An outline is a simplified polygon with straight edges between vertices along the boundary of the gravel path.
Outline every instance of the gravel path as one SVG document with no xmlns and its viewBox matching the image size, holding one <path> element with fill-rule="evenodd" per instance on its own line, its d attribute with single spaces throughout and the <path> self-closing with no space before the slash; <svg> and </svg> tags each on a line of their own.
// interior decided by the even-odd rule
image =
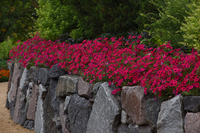
<svg viewBox="0 0 200 133">
<path fill-rule="evenodd" d="M 30 131 L 30 130 L 24 128 L 18 124 L 16 124 L 12 121 L 10 116 L 9 113 L 9 109 L 8 111 L 6 107 L 5 109 L 6 100 L 7 96 L 6 92 L 7 94 L 7 88 L 8 82 L 2 82 L 4 83 L 0 83 L 0 133 L 35 133 L 34 131 Z"/>
</svg>

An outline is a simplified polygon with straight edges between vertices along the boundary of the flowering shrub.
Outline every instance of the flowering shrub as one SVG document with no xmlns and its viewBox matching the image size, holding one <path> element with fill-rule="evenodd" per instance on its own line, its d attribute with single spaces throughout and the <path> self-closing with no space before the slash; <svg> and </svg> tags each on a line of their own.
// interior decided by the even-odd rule
<svg viewBox="0 0 200 133">
<path fill-rule="evenodd" d="M 145 87 L 145 93 L 152 93 L 157 96 L 161 96 L 168 91 L 170 97 L 184 92 L 188 92 L 193 89 L 200 87 L 199 82 L 199 68 L 200 62 L 198 54 L 194 49 L 190 55 L 188 55 L 181 53 L 180 49 L 174 49 L 168 44 L 164 44 L 155 49 L 146 47 L 144 44 L 140 44 L 140 40 L 142 36 L 132 36 L 130 35 L 127 42 L 123 41 L 123 37 L 119 38 L 112 37 L 111 39 L 105 38 L 98 38 L 94 40 L 85 40 L 81 43 L 72 45 L 64 42 L 60 43 L 45 40 L 37 36 L 24 42 L 23 44 L 16 47 L 10 51 L 10 59 L 18 59 L 22 66 L 27 67 L 28 65 L 43 66 L 49 66 L 50 68 L 57 63 L 70 74 L 78 74 L 91 83 L 101 81 L 108 81 L 109 85 L 114 84 L 119 87 L 111 93 L 114 94 L 121 90 L 121 87 L 127 85 L 140 85 Z"/>
<path fill-rule="evenodd" d="M 8 81 L 9 75 L 10 75 L 10 71 L 8 70 L 0 70 L 0 80 L 1 82 Z"/>
</svg>

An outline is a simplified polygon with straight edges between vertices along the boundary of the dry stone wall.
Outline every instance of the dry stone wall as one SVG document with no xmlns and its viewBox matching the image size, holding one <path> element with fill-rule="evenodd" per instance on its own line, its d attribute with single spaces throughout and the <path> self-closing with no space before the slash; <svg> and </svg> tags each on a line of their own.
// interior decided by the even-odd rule
<svg viewBox="0 0 200 133">
<path fill-rule="evenodd" d="M 114 85 L 109 86 L 108 82 L 100 82 L 93 84 L 86 82 L 79 75 L 70 75 L 56 65 L 51 68 L 52 69 L 32 67 L 29 69 L 21 67 L 19 63 L 13 63 L 8 64 L 11 75 L 9 80 L 8 87 L 6 106 L 10 111 L 10 116 L 14 122 L 37 133 L 176 133 L 196 133 L 200 132 L 200 96 L 193 96 L 183 97 L 179 95 L 167 101 L 162 101 L 158 99 L 151 98 L 144 95 L 144 88 L 137 86 L 123 86 L 121 95 L 112 95 L 111 91 L 115 89 Z"/>
</svg>

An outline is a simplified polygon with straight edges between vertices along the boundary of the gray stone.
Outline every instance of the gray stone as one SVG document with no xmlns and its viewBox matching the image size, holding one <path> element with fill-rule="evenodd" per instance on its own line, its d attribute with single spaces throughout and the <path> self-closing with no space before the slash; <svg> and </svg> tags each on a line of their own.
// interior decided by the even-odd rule
<svg viewBox="0 0 200 133">
<path fill-rule="evenodd" d="M 92 96 L 90 95 L 92 90 L 93 85 L 88 83 L 89 82 L 85 82 L 82 77 L 79 77 L 78 82 L 78 95 L 88 98 L 89 98 Z"/>
<path fill-rule="evenodd" d="M 10 115 L 13 120 L 13 118 L 15 107 L 15 102 L 13 101 L 12 100 L 9 104 Z"/>
<path fill-rule="evenodd" d="M 32 66 L 32 68 L 31 66 L 29 70 L 28 68 L 27 77 L 27 81 L 30 82 L 35 82 L 33 83 L 38 84 L 38 79 L 36 77 L 36 72 L 40 69 L 34 66 Z"/>
<path fill-rule="evenodd" d="M 33 129 L 34 131 L 34 121 L 29 121 L 27 126 L 24 128 L 26 128 L 32 131 Z"/>
<path fill-rule="evenodd" d="M 200 112 L 194 113 L 190 113 L 188 112 L 185 117 L 185 124 L 184 125 L 185 133 L 200 133 Z"/>
<path fill-rule="evenodd" d="M 10 92 L 10 100 L 13 101 L 14 101 L 16 96 L 18 87 L 19 87 L 20 77 L 20 68 L 19 64 L 15 63 L 14 68 L 13 75 L 14 75 L 12 79 L 12 82 Z"/>
<path fill-rule="evenodd" d="M 20 115 L 20 109 L 21 103 L 20 99 L 21 91 L 22 90 L 18 89 L 16 100 L 15 108 L 13 117 L 13 121 L 16 123 L 18 123 L 18 122 Z"/>
<path fill-rule="evenodd" d="M 59 103 L 60 105 L 59 101 L 59 97 L 56 97 L 55 93 L 58 82 L 58 80 L 52 79 L 51 79 L 50 83 L 49 88 L 51 92 L 51 106 L 53 107 L 55 114 L 56 118 L 59 114 Z"/>
<path fill-rule="evenodd" d="M 161 106 L 161 111 L 159 113 L 157 124 L 157 133 L 171 133 L 175 132 L 178 133 L 182 133 L 184 132 L 183 127 L 183 117 L 182 100 L 182 96 L 177 95 L 177 96 L 169 100 L 162 103 Z"/>
<path fill-rule="evenodd" d="M 28 101 L 27 103 L 23 102 L 22 103 L 20 107 L 21 110 L 19 119 L 18 124 L 20 124 L 22 127 L 27 119 L 27 115 L 26 115 L 28 107 Z"/>
<path fill-rule="evenodd" d="M 27 75 L 27 69 L 25 68 L 21 77 L 20 81 L 20 85 L 19 86 L 20 90 L 22 90 L 24 85 L 26 81 Z"/>
<path fill-rule="evenodd" d="M 7 97 L 6 100 L 6 104 L 5 106 L 8 110 L 9 108 L 9 102 Z"/>
<path fill-rule="evenodd" d="M 139 128 L 140 127 L 136 124 L 129 124 L 128 129 L 129 127 L 129 133 L 140 133 Z"/>
<path fill-rule="evenodd" d="M 64 104 L 64 111 L 66 112 L 68 110 L 68 106 L 71 98 L 71 94 L 70 96 L 66 96 Z"/>
<path fill-rule="evenodd" d="M 151 98 L 147 100 L 146 103 L 145 107 L 146 115 L 147 120 L 151 127 L 154 132 L 156 132 L 157 122 L 158 116 L 161 106 L 162 101 L 158 99 L 156 100 L 153 98 Z"/>
<path fill-rule="evenodd" d="M 121 122 L 124 124 L 126 124 L 127 120 L 127 115 L 125 111 L 123 110 L 122 109 L 121 116 Z"/>
<path fill-rule="evenodd" d="M 121 99 L 122 103 L 122 107 L 125 111 L 131 118 L 133 122 L 139 125 L 144 125 L 148 124 L 146 117 L 145 110 L 145 105 L 146 101 L 144 97 L 144 88 L 140 86 L 125 86 L 122 88 Z"/>
<path fill-rule="evenodd" d="M 56 90 L 56 95 L 57 97 L 61 96 L 59 97 L 64 97 L 69 95 L 71 94 L 78 93 L 78 89 L 77 85 L 78 87 L 78 82 L 79 76 L 73 75 L 67 75 L 65 76 L 60 76 L 58 82 L 58 84 Z"/>
<path fill-rule="evenodd" d="M 29 120 L 26 120 L 24 124 L 24 128 L 26 128 L 29 122 Z"/>
<path fill-rule="evenodd" d="M 80 95 L 75 94 L 73 96 L 72 94 L 68 107 L 68 115 L 70 122 L 70 127 L 71 133 L 84 133 L 86 132 L 88 120 L 90 116 L 90 110 L 91 112 L 90 104 L 89 100 L 86 100 L 85 98 L 78 96 Z"/>
<path fill-rule="evenodd" d="M 70 131 L 67 125 L 69 125 L 68 119 L 67 115 L 64 110 L 64 103 L 60 103 L 60 117 L 62 129 L 62 133 L 70 133 Z"/>
<path fill-rule="evenodd" d="M 92 93 L 95 95 L 96 95 L 100 87 L 103 83 L 104 82 L 98 82 L 96 83 L 95 83 L 92 89 Z"/>
<path fill-rule="evenodd" d="M 151 130 L 152 129 L 148 126 L 139 126 L 139 133 L 152 133 Z"/>
<path fill-rule="evenodd" d="M 58 66 L 60 65 L 57 64 L 53 66 L 52 67 L 48 72 L 49 77 L 52 78 L 58 79 L 59 77 L 64 75 L 67 74 L 65 70 Z"/>
<path fill-rule="evenodd" d="M 23 126 L 27 118 L 27 114 L 26 116 L 27 112 L 29 103 L 26 99 L 27 90 L 29 85 L 27 82 L 23 87 L 21 91 L 23 92 L 21 93 L 20 98 L 21 103 L 20 110 L 20 115 L 18 123 L 19 124 L 22 126 Z"/>
<path fill-rule="evenodd" d="M 54 121 L 56 123 L 56 127 L 58 131 L 62 128 L 61 123 L 60 117 L 54 117 L 53 119 L 53 123 Z"/>
<path fill-rule="evenodd" d="M 35 119 L 34 123 L 35 121 L 34 127 L 34 131 L 37 133 L 44 133 L 44 114 L 43 101 L 42 96 L 44 91 L 46 91 L 46 89 L 41 83 L 39 86 L 39 95 L 37 103 L 37 107 L 36 110 L 37 108 L 35 115 Z"/>
<path fill-rule="evenodd" d="M 42 85 L 47 86 L 45 85 L 49 85 L 50 78 L 48 74 L 49 69 L 47 68 L 39 68 L 39 69 L 36 73 L 36 78 L 40 81 Z"/>
<path fill-rule="evenodd" d="M 123 124 L 120 124 L 118 127 L 117 133 L 129 133 L 129 129 L 127 125 Z"/>
<path fill-rule="evenodd" d="M 196 112 L 194 113 L 199 112 L 200 112 L 200 96 L 188 96 L 183 98 L 183 102 L 184 110 L 191 112 Z"/>
<path fill-rule="evenodd" d="M 50 86 L 47 90 L 47 92 L 46 96 L 44 100 L 43 106 L 44 112 L 44 122 L 45 120 L 44 127 L 45 133 L 57 133 L 56 123 L 52 121 L 54 120 L 53 119 L 55 116 L 54 108 L 53 108 L 51 103 L 52 99 L 52 95 L 53 97 L 55 95 L 55 91 L 54 94 L 54 95 L 50 93 L 52 93 L 51 90 Z M 50 83 L 51 85 L 51 82 L 57 82 L 55 81 L 51 81 Z M 49 126 L 50 125 L 52 126 Z"/>
<path fill-rule="evenodd" d="M 33 83 L 32 90 L 32 95 L 29 101 L 29 104 L 27 114 L 27 119 L 31 120 L 35 120 L 35 115 L 37 104 L 37 102 L 39 94 L 39 89 L 38 85 L 34 84 Z"/>
<path fill-rule="evenodd" d="M 120 121 L 120 117 L 121 109 L 120 105 L 115 97 L 111 93 L 112 89 L 109 86 L 107 82 L 104 82 L 100 87 L 96 95 L 96 97 L 93 105 L 91 114 L 89 119 L 86 133 L 96 133 L 94 132 L 101 133 L 111 133 L 116 132 L 118 122 Z"/>
</svg>

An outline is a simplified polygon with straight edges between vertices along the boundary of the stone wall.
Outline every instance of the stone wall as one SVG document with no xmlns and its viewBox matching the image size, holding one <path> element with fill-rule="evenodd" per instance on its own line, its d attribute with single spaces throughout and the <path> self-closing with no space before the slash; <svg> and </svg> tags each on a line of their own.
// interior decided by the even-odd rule
<svg viewBox="0 0 200 133">
<path fill-rule="evenodd" d="M 90 84 L 84 81 L 81 76 L 73 75 L 69 75 L 63 70 L 56 65 L 50 69 L 44 68 L 31 67 L 30 69 L 20 67 L 19 63 L 10 63 L 8 66 L 11 73 L 10 79 L 8 85 L 8 89 L 6 106 L 10 111 L 10 116 L 14 122 L 37 133 L 157 133 L 196 133 L 200 132 L 200 96 L 183 97 L 179 95 L 167 101 L 161 101 L 158 99 L 151 98 L 144 95 L 144 88 L 137 86 L 123 86 L 121 95 L 112 95 L 111 91 L 115 89 L 114 85 L 109 86 L 107 82 L 99 82 L 95 84 Z"/>
</svg>

